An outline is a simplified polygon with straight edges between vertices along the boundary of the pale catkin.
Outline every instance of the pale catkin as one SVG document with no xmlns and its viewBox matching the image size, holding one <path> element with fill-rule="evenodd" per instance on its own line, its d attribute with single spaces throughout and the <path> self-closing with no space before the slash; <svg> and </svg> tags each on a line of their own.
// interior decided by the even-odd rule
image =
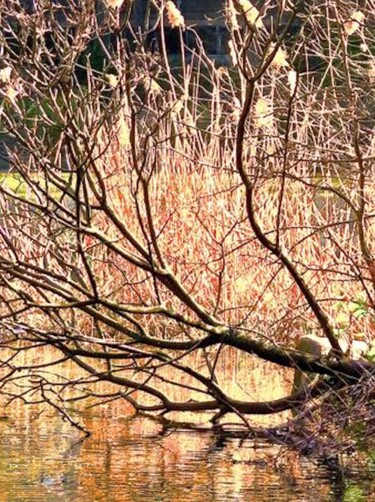
<svg viewBox="0 0 375 502">
<path fill-rule="evenodd" d="M 173 105 L 171 109 L 171 113 L 172 117 L 175 117 L 183 110 L 184 106 L 185 96 L 181 96 Z"/>
<path fill-rule="evenodd" d="M 19 91 L 10 85 L 9 85 L 6 90 L 4 94 L 4 95 L 14 106 L 16 103 L 16 99 L 15 99 L 19 93 Z"/>
<path fill-rule="evenodd" d="M 237 3 L 245 18 L 248 24 L 257 28 L 263 28 L 263 22 L 261 18 L 259 10 L 248 0 L 237 0 Z"/>
<path fill-rule="evenodd" d="M 106 79 L 110 86 L 114 88 L 117 87 L 118 83 L 118 77 L 116 75 L 112 74 L 107 74 L 106 77 Z"/>
<path fill-rule="evenodd" d="M 255 123 L 256 127 L 261 128 L 268 128 L 272 126 L 273 122 L 273 113 L 271 104 L 268 99 L 261 97 L 256 101 L 254 110 L 255 114 Z"/>
<path fill-rule="evenodd" d="M 351 16 L 349 20 L 344 23 L 344 30 L 346 35 L 349 36 L 355 33 L 358 29 L 363 23 L 365 17 L 364 13 L 360 11 L 355 11 Z"/>
<path fill-rule="evenodd" d="M 1 90 L 1 94 L 14 105 L 16 105 L 16 98 L 19 94 L 19 90 L 11 84 L 11 80 L 12 68 L 8 66 L 0 69 L 0 81 L 2 84 L 6 84 L 6 87 Z"/>
<path fill-rule="evenodd" d="M 233 121 L 238 122 L 238 119 L 239 121 L 241 115 L 242 107 L 240 100 L 236 97 L 234 97 L 232 101 L 232 110 L 229 114 L 228 117 L 230 121 Z"/>
<path fill-rule="evenodd" d="M 124 2 L 124 0 L 106 0 L 107 6 L 110 8 L 115 9 L 119 9 L 122 5 Z"/>
<path fill-rule="evenodd" d="M 232 31 L 237 30 L 239 30 L 239 24 L 237 20 L 237 12 L 234 6 L 233 1 L 234 0 L 229 0 L 227 1 L 226 10 L 226 17 L 229 27 Z"/>
<path fill-rule="evenodd" d="M 283 67 L 289 67 L 289 64 L 287 60 L 287 54 L 285 50 L 281 47 L 279 47 L 274 55 L 272 60 L 271 65 L 279 69 Z M 275 48 L 275 44 L 271 44 L 270 49 L 269 47 L 268 55 L 269 55 L 273 52 Z"/>
<path fill-rule="evenodd" d="M 10 80 L 12 69 L 11 67 L 6 67 L 0 70 L 0 82 L 7 83 L 11 82 L 10 81 Z"/>
<path fill-rule="evenodd" d="M 184 28 L 185 26 L 185 21 L 183 16 L 172 0 L 168 0 L 165 5 L 166 8 L 167 18 L 171 28 Z"/>
</svg>

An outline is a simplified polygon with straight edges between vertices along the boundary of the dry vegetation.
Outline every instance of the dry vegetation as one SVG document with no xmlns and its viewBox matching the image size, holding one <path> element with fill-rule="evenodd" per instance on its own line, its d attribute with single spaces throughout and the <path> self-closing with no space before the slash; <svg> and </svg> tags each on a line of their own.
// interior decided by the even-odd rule
<svg viewBox="0 0 375 502">
<path fill-rule="evenodd" d="M 112 4 L 97 18 L 89 1 L 78 10 L 72 3 L 67 15 L 70 30 L 58 20 L 59 9 L 46 1 L 46 7 L 29 14 L 14 1 L 2 12 L 0 43 L 4 56 L 0 71 L 2 128 L 17 141 L 10 151 L 12 173 L 22 177 L 22 190 L 17 192 L 6 176 L 1 184 L 1 274 L 2 391 L 12 397 L 52 402 L 65 414 L 62 387 L 79 387 L 79 381 L 67 380 L 61 388 L 38 364 L 22 363 L 22 373 L 12 359 L 20 351 L 47 344 L 85 370 L 93 380 L 108 381 L 118 386 L 102 398 L 127 398 L 139 411 L 216 411 L 216 416 L 235 411 L 248 426 L 246 414 L 274 412 L 293 408 L 323 393 L 326 399 L 344 387 L 345 401 L 354 406 L 346 387 L 359 381 L 365 397 L 355 399 L 371 418 L 374 370 L 371 360 L 358 363 L 342 352 L 336 335 L 372 342 L 375 302 L 375 210 L 373 110 L 373 81 L 375 73 L 374 4 L 365 0 L 359 11 L 356 2 L 265 2 L 260 11 L 247 1 L 226 1 L 232 65 L 220 68 L 206 56 L 200 40 L 194 52 L 185 46 L 178 70 L 170 66 L 164 36 L 164 22 L 172 24 L 183 39 L 187 27 L 171 2 L 159 2 L 160 52 L 149 53 L 145 36 L 134 33 L 132 49 L 120 32 L 129 22 L 131 3 L 125 3 L 120 11 Z M 289 368 L 299 367 L 330 376 L 330 380 L 279 400 L 262 403 L 235 399 L 223 391 L 214 373 L 222 348 L 233 346 L 243 359 L 248 353 Z M 333 349 L 330 357 L 319 359 L 294 351 L 297 339 L 308 332 L 327 337 Z M 201 400 L 172 401 L 163 390 L 166 384 L 201 393 Z M 95 38 L 106 59 L 102 72 L 91 68 L 89 43 Z M 185 360 L 193 352 L 201 352 L 207 366 L 199 371 Z M 141 399 L 146 394 L 152 397 L 151 404 Z"/>
</svg>

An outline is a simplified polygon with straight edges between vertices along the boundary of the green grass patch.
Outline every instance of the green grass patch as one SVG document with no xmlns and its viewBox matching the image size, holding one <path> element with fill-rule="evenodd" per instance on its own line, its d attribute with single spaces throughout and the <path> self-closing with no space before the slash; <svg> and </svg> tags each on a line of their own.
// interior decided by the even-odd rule
<svg viewBox="0 0 375 502">
<path fill-rule="evenodd" d="M 14 173 L 11 172 L 7 173 L 0 173 L 0 185 L 17 196 L 25 199 L 32 189 L 28 188 L 28 184 L 20 173 Z M 48 192 L 50 196 L 60 201 L 65 192 L 59 188 L 53 183 L 49 182 L 49 188 Z M 61 176 L 64 182 L 68 183 L 72 181 L 72 173 L 62 173 Z M 46 186 L 46 180 L 40 177 L 41 187 Z"/>
<path fill-rule="evenodd" d="M 22 197 L 26 197 L 27 186 L 25 181 L 23 177 L 18 173 L 9 173 L 5 172 L 0 174 L 0 182 L 1 186 L 12 192 L 18 196 Z"/>
</svg>

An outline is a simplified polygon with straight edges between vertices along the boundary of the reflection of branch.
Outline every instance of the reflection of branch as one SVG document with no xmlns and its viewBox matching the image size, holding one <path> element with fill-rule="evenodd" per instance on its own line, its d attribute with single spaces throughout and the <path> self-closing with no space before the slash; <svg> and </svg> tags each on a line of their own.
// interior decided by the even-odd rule
<svg viewBox="0 0 375 502">
<path fill-rule="evenodd" d="M 86 437 L 90 436 L 91 432 L 89 431 L 83 426 L 78 422 L 73 419 L 62 406 L 57 405 L 55 402 L 48 397 L 45 391 L 44 386 L 42 381 L 40 381 L 40 391 L 43 398 L 46 403 L 47 403 L 57 410 L 68 422 L 68 423 L 84 433 Z"/>
</svg>

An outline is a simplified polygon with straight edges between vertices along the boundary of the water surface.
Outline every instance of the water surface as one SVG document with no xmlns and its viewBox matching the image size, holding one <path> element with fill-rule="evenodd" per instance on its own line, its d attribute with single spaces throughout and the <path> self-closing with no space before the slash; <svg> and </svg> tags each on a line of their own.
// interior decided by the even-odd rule
<svg viewBox="0 0 375 502">
<path fill-rule="evenodd" d="M 208 431 L 197 432 L 188 430 L 164 431 L 161 425 L 145 417 L 132 417 L 119 411 L 119 407 L 109 405 L 83 414 L 85 425 L 93 431 L 92 436 L 82 441 L 78 431 L 62 421 L 54 412 L 46 411 L 41 415 L 29 408 L 19 408 L 21 416 L 3 418 L 0 424 L 0 502 L 62 501 L 66 502 L 113 501 L 125 502 L 174 501 L 198 502 L 255 501 L 259 502 L 284 501 L 351 500 L 355 502 L 375 500 L 375 463 L 366 470 L 353 468 L 339 469 L 335 463 L 327 464 L 304 457 L 300 458 L 286 449 L 250 440 L 228 439 Z"/>
<path fill-rule="evenodd" d="M 175 430 L 165 429 L 159 421 L 135 415 L 126 400 L 120 399 L 97 406 L 98 400 L 92 399 L 66 408 L 70 415 L 93 434 L 84 440 L 82 433 L 61 418 L 53 408 L 43 405 L 24 405 L 19 399 L 6 407 L 4 395 L 0 400 L 0 502 L 44 502 L 60 500 L 64 502 L 216 502 L 239 501 L 272 502 L 310 502 L 326 501 L 375 502 L 375 456 L 359 460 L 356 455 L 333 458 L 328 462 L 301 456 L 283 447 L 249 439 L 243 440 L 228 437 L 215 433 L 209 423 L 210 414 L 176 417 L 201 423 L 201 430 L 189 430 L 186 426 Z M 228 352 L 218 363 L 218 378 L 223 380 L 223 388 L 234 398 L 252 400 L 275 399 L 290 392 L 292 372 L 279 372 L 271 365 L 261 367 L 248 358 L 235 358 L 234 352 Z M 250 424 L 262 425 L 286 422 L 288 415 L 284 413 L 270 417 L 249 417 Z M 53 359 L 55 354 L 38 350 L 33 363 Z M 75 367 L 59 368 L 70 381 L 79 377 Z M 18 364 L 30 364 L 31 353 L 20 353 Z M 56 382 L 57 368 L 43 374 L 43 378 Z M 188 399 L 179 387 L 174 399 Z M 232 423 L 237 417 L 227 416 L 224 421 Z M 101 394 L 108 390 L 105 384 L 100 383 Z"/>
</svg>

